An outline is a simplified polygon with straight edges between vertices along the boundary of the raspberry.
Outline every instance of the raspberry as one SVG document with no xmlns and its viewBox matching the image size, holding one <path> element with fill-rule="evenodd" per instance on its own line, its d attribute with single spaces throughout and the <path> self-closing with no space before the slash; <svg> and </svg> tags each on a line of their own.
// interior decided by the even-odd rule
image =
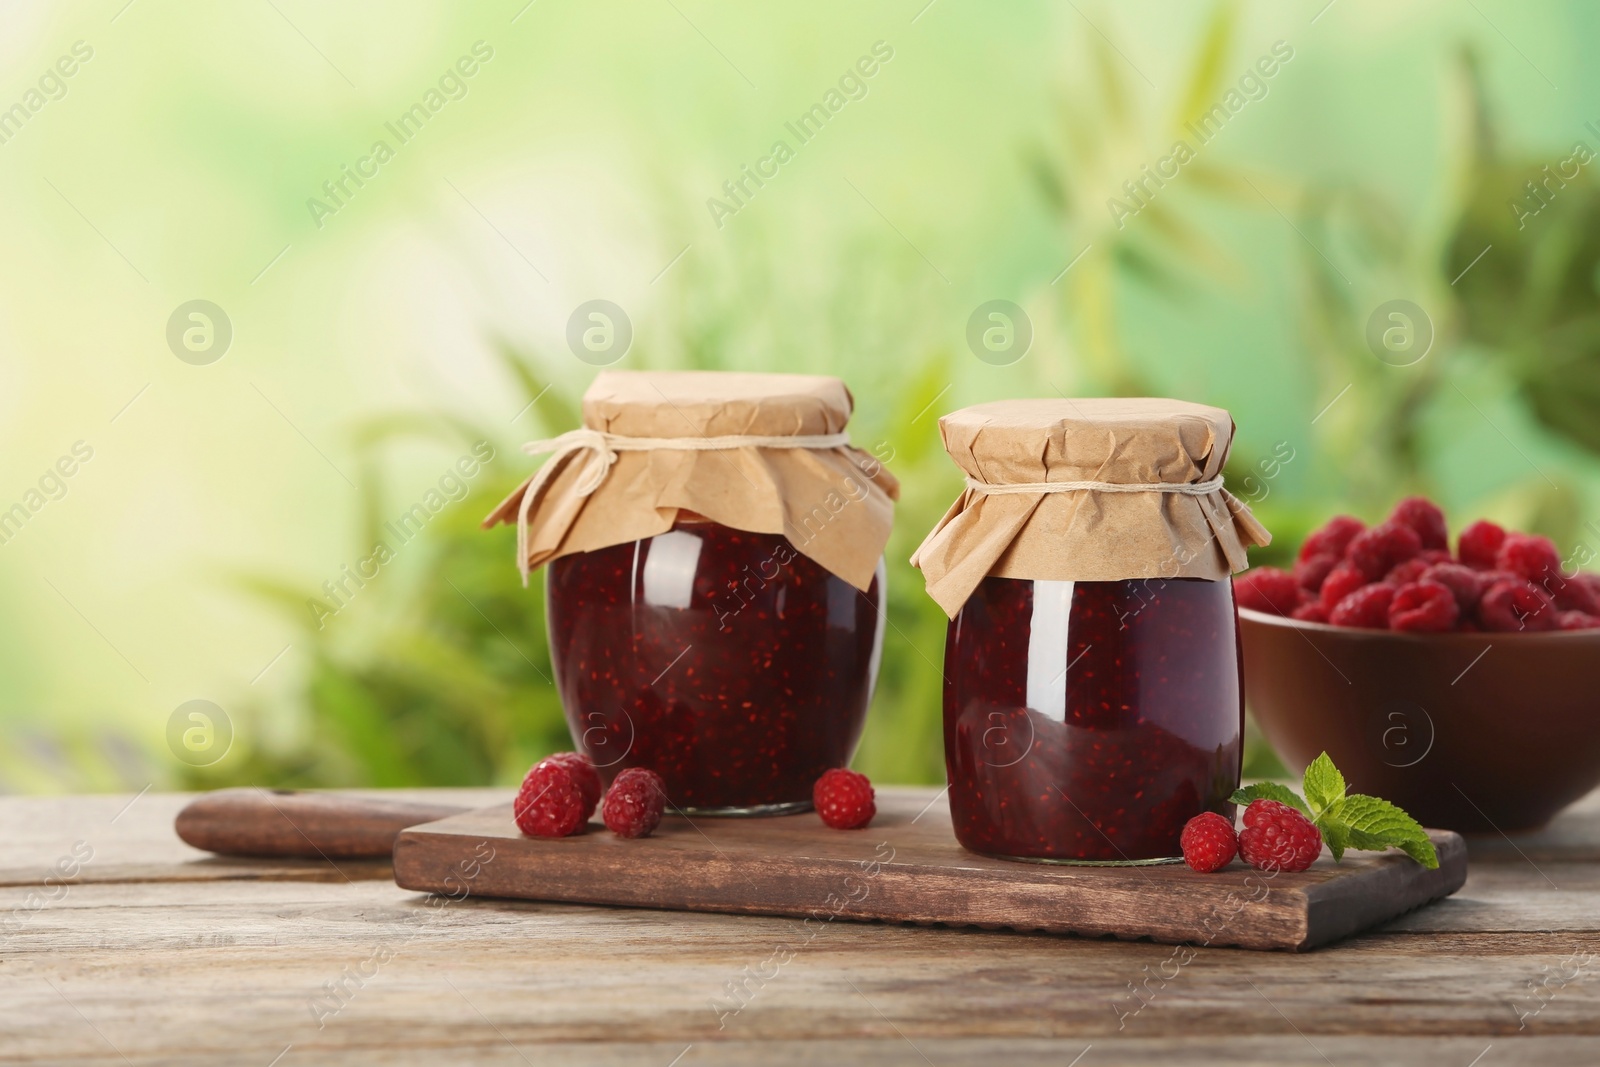
<svg viewBox="0 0 1600 1067">
<path fill-rule="evenodd" d="M 1277 801 L 1259 799 L 1251 802 L 1243 816 L 1244 829 L 1240 831 L 1238 841 L 1239 856 L 1258 870 L 1298 872 L 1308 869 L 1320 854 L 1322 847 L 1322 837 L 1319 830 L 1298 811 Z"/>
<path fill-rule="evenodd" d="M 547 759 L 534 765 L 525 778 L 514 805 L 514 819 L 520 830 L 527 835 L 541 837 L 565 837 L 579 831 L 585 824 L 583 791 L 575 776 L 565 764 Z"/>
<path fill-rule="evenodd" d="M 1352 540 L 1347 550 L 1347 561 L 1357 566 L 1370 581 L 1378 580 L 1397 564 L 1416 556 L 1422 549 L 1421 541 L 1417 533 L 1408 526 L 1393 522 L 1385 522 L 1358 535 Z"/>
<path fill-rule="evenodd" d="M 1445 516 L 1439 507 L 1425 498 L 1418 496 L 1402 499 L 1393 510 L 1389 521 L 1406 525 L 1417 533 L 1424 549 L 1444 549 L 1449 545 Z"/>
<path fill-rule="evenodd" d="M 1327 612 L 1318 601 L 1311 601 L 1301 605 L 1292 612 L 1290 617 L 1297 620 L 1324 623 L 1328 621 Z"/>
<path fill-rule="evenodd" d="M 1428 568 L 1422 575 L 1422 580 L 1436 582 L 1449 588 L 1455 597 L 1462 616 L 1466 616 L 1474 611 L 1483 592 L 1483 573 L 1459 563 L 1439 563 Z"/>
<path fill-rule="evenodd" d="M 1554 604 L 1543 591 L 1519 578 L 1514 580 L 1497 580 L 1487 588 L 1480 601 L 1477 612 L 1478 621 L 1484 630 L 1501 632 L 1542 631 L 1554 628 L 1556 624 Z"/>
<path fill-rule="evenodd" d="M 1496 564 L 1499 569 L 1519 574 L 1533 583 L 1545 584 L 1554 576 L 1560 576 L 1561 560 L 1555 545 L 1550 539 L 1535 535 L 1511 533 L 1506 536 L 1497 556 Z"/>
<path fill-rule="evenodd" d="M 1240 607 L 1276 615 L 1287 615 L 1298 605 L 1300 586 L 1293 576 L 1275 567 L 1257 567 L 1236 578 L 1234 584 L 1236 603 Z"/>
<path fill-rule="evenodd" d="M 876 814 L 875 793 L 867 776 L 846 769 L 830 769 L 819 778 L 813 787 L 813 800 L 817 812 L 825 824 L 836 829 L 856 829 L 865 827 Z"/>
<path fill-rule="evenodd" d="M 583 796 L 584 821 L 592 817 L 598 806 L 603 789 L 600 777 L 592 761 L 586 755 L 575 752 L 559 752 L 548 756 L 544 762 L 560 763 L 567 768 L 579 786 Z"/>
<path fill-rule="evenodd" d="M 1365 530 L 1367 526 L 1360 520 L 1344 514 L 1329 520 L 1324 526 L 1307 537 L 1298 554 L 1298 559 L 1306 560 L 1318 555 L 1329 554 L 1342 558 L 1352 539 Z"/>
<path fill-rule="evenodd" d="M 1388 625 L 1388 610 L 1396 591 L 1394 587 L 1381 583 L 1375 583 L 1361 588 L 1342 599 L 1329 614 L 1328 620 L 1331 625 L 1377 629 L 1386 629 Z"/>
<path fill-rule="evenodd" d="M 1446 549 L 1425 549 L 1416 557 L 1431 565 L 1442 563 L 1454 563 L 1457 559 Z"/>
<path fill-rule="evenodd" d="M 1418 556 L 1405 561 L 1392 568 L 1384 577 L 1383 581 L 1398 588 L 1411 584 L 1419 580 L 1430 564 Z"/>
<path fill-rule="evenodd" d="M 606 827 L 624 838 L 637 838 L 647 836 L 656 829 L 662 818 L 665 803 L 664 780 L 655 772 L 645 768 L 635 767 L 621 771 L 604 797 L 602 816 Z"/>
<path fill-rule="evenodd" d="M 1224 867 L 1235 857 L 1238 847 L 1237 837 L 1232 822 L 1215 812 L 1206 811 L 1190 819 L 1183 829 L 1180 840 L 1184 860 L 1191 869 L 1201 873 L 1210 873 Z"/>
<path fill-rule="evenodd" d="M 1576 610 L 1560 611 L 1557 616 L 1557 630 L 1582 630 L 1600 628 L 1600 616 Z"/>
<path fill-rule="evenodd" d="M 1301 587 L 1312 592 L 1319 592 L 1329 573 L 1340 563 L 1340 557 L 1332 553 L 1323 553 L 1298 560 L 1295 564 L 1293 570 L 1294 577 Z"/>
<path fill-rule="evenodd" d="M 1331 615 L 1333 609 L 1347 596 L 1368 584 L 1365 575 L 1351 563 L 1341 563 L 1328 575 L 1321 588 L 1319 602 L 1325 613 Z"/>
<path fill-rule="evenodd" d="M 1420 581 L 1397 588 L 1388 610 L 1388 623 L 1391 630 L 1422 632 L 1444 632 L 1452 629 L 1459 618 L 1460 609 L 1453 591 L 1443 584 L 1430 581 Z"/>
<path fill-rule="evenodd" d="M 1491 569 L 1495 567 L 1499 551 L 1506 536 L 1505 530 L 1496 524 L 1480 519 L 1463 529 L 1458 537 L 1458 555 L 1462 563 L 1480 569 Z"/>
<path fill-rule="evenodd" d="M 1576 611 L 1591 615 L 1600 615 L 1600 599 L 1591 583 L 1580 580 L 1580 576 L 1567 577 L 1557 574 L 1545 585 L 1546 591 L 1551 594 L 1557 607 L 1565 611 Z"/>
</svg>

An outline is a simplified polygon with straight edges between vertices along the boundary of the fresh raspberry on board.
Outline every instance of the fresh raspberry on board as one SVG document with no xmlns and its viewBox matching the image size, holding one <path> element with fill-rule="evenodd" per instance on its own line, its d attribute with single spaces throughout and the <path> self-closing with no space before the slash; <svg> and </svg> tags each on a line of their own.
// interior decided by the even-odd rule
<svg viewBox="0 0 1600 1067">
<path fill-rule="evenodd" d="M 1441 583 L 1429 581 L 1420 581 L 1398 587 L 1388 609 L 1388 625 L 1391 630 L 1419 632 L 1444 632 L 1453 629 L 1461 612 L 1453 591 Z"/>
<path fill-rule="evenodd" d="M 1396 565 L 1419 554 L 1422 548 L 1420 536 L 1408 526 L 1390 521 L 1365 531 L 1354 538 L 1347 549 L 1346 558 L 1363 572 L 1370 582 L 1379 580 Z"/>
<path fill-rule="evenodd" d="M 1516 573 L 1534 583 L 1545 585 L 1560 577 L 1561 561 L 1559 553 L 1553 541 L 1548 538 L 1536 535 L 1511 533 L 1506 535 L 1497 556 L 1496 564 L 1499 569 Z"/>
<path fill-rule="evenodd" d="M 1445 549 L 1449 545 L 1445 515 L 1437 505 L 1423 497 L 1413 496 L 1402 500 L 1395 506 L 1389 520 L 1406 525 L 1418 534 L 1423 549 Z"/>
<path fill-rule="evenodd" d="M 556 752 L 546 758 L 546 762 L 557 762 L 566 767 L 580 787 L 583 797 L 585 822 L 592 817 L 598 806 L 603 789 L 602 782 L 595 766 L 588 756 L 577 752 Z"/>
<path fill-rule="evenodd" d="M 602 807 L 602 816 L 606 827 L 623 838 L 638 838 L 650 835 L 661 822 L 665 804 L 664 781 L 655 771 L 636 767 L 624 770 L 616 778 L 607 792 Z"/>
<path fill-rule="evenodd" d="M 525 834 L 538 837 L 565 837 L 579 831 L 586 823 L 584 797 L 582 788 L 570 769 L 562 763 L 546 760 L 537 763 L 526 776 L 514 804 L 514 818 L 517 826 Z"/>
<path fill-rule="evenodd" d="M 1276 615 L 1288 615 L 1300 604 L 1300 585 L 1292 575 L 1277 568 L 1264 566 L 1253 568 L 1234 580 L 1236 604 L 1240 607 Z"/>
<path fill-rule="evenodd" d="M 1323 553 L 1298 560 L 1293 567 L 1293 575 L 1301 587 L 1314 593 L 1319 591 L 1327 577 L 1340 562 L 1341 557 L 1332 553 Z"/>
<path fill-rule="evenodd" d="M 1484 520 L 1479 520 L 1464 528 L 1458 536 L 1457 553 L 1461 563 L 1480 569 L 1494 569 L 1501 546 L 1506 538 L 1506 531 L 1497 524 Z"/>
<path fill-rule="evenodd" d="M 1210 873 L 1227 865 L 1237 855 L 1238 841 L 1232 822 L 1220 815 L 1209 811 L 1193 817 L 1185 826 L 1179 839 L 1184 860 L 1191 869 L 1201 873 Z"/>
<path fill-rule="evenodd" d="M 1319 596 L 1319 602 L 1325 613 L 1331 616 L 1333 609 L 1348 596 L 1368 584 L 1367 579 L 1360 569 L 1347 562 L 1340 564 L 1328 575 L 1321 588 Z"/>
<path fill-rule="evenodd" d="M 1422 575 L 1422 580 L 1436 582 L 1449 588 L 1455 596 L 1460 612 L 1464 615 L 1474 611 L 1482 594 L 1484 583 L 1483 572 L 1459 563 L 1439 563 L 1428 568 Z"/>
<path fill-rule="evenodd" d="M 1582 630 L 1600 628 L 1600 617 L 1586 612 L 1574 610 L 1560 611 L 1557 616 L 1557 629 L 1564 630 Z"/>
<path fill-rule="evenodd" d="M 1532 632 L 1549 630 L 1556 627 L 1556 610 L 1553 602 L 1544 592 L 1524 580 L 1519 579 L 1494 581 L 1484 592 L 1477 609 L 1477 619 L 1483 630 L 1501 632 Z"/>
<path fill-rule="evenodd" d="M 847 769 L 829 769 L 814 784 L 813 797 L 815 809 L 825 824 L 836 829 L 857 829 L 865 827 L 876 814 L 875 793 L 867 776 Z"/>
<path fill-rule="evenodd" d="M 1322 847 L 1321 832 L 1300 812 L 1280 802 L 1266 799 L 1258 799 L 1251 802 L 1243 816 L 1244 827 L 1238 835 L 1238 852 L 1243 861 L 1260 870 L 1297 872 L 1308 869 L 1320 854 Z"/>
<path fill-rule="evenodd" d="M 1340 601 L 1329 614 L 1328 620 L 1331 625 L 1377 629 L 1388 629 L 1388 610 L 1396 592 L 1395 587 L 1382 583 L 1375 583 L 1363 587 L 1350 594 Z"/>
<path fill-rule="evenodd" d="M 1366 525 L 1360 520 L 1348 515 L 1340 515 L 1332 518 L 1322 527 L 1309 535 L 1299 550 L 1298 559 L 1306 560 L 1318 555 L 1329 554 L 1342 559 L 1352 539 L 1366 529 Z"/>
</svg>

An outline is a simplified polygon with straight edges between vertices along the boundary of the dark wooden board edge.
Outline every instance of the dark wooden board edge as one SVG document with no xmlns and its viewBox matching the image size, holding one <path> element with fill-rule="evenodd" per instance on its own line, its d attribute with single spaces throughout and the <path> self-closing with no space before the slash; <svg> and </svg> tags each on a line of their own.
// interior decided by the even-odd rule
<svg viewBox="0 0 1600 1067">
<path fill-rule="evenodd" d="M 1467 842 L 1454 831 L 1427 831 L 1438 855 L 1439 867 L 1433 871 L 1398 855 L 1360 879 L 1329 879 L 1308 890 L 1307 931 L 1305 941 L 1294 948 L 1299 951 L 1314 949 L 1377 926 L 1455 893 L 1465 884 L 1468 872 Z M 1394 899 L 1411 902 L 1406 907 L 1395 908 Z"/>
<path fill-rule="evenodd" d="M 1429 872 L 1402 855 L 1368 859 L 1361 871 L 1322 871 L 1273 877 L 1257 872 L 1240 872 L 1226 884 L 1180 869 L 1034 867 L 1018 864 L 1017 877 L 1005 878 L 989 866 L 899 862 L 865 836 L 859 859 L 807 855 L 803 852 L 762 856 L 757 886 L 750 857 L 707 848 L 655 848 L 653 840 L 621 843 L 581 838 L 536 842 L 506 835 L 475 835 L 458 828 L 469 816 L 406 829 L 396 838 L 394 876 L 400 888 L 449 896 L 497 897 L 595 905 L 781 916 L 822 923 L 835 919 L 957 926 L 1274 950 L 1307 951 L 1376 925 L 1458 890 L 1466 877 L 1465 845 L 1453 832 L 1434 832 L 1442 866 Z"/>
</svg>

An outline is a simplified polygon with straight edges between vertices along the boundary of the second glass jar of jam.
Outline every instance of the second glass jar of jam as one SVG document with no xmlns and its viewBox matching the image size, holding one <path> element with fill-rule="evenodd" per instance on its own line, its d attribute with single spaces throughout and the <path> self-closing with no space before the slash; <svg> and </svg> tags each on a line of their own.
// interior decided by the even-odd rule
<svg viewBox="0 0 1600 1067">
<path fill-rule="evenodd" d="M 583 397 L 584 428 L 526 447 L 555 455 L 485 521 L 517 523 L 520 569 L 548 564 L 546 616 L 556 683 L 574 743 L 593 760 L 607 784 L 626 768 L 645 767 L 661 775 L 669 805 L 692 814 L 777 814 L 811 807 L 814 782 L 828 769 L 848 766 L 862 732 L 876 677 L 885 622 L 883 550 L 890 530 L 897 483 L 875 458 L 850 446 L 845 429 L 854 402 L 841 380 L 819 376 L 680 372 L 604 371 Z"/>
<path fill-rule="evenodd" d="M 1244 566 L 1247 545 L 1267 543 L 1268 534 L 1223 487 L 1221 473 L 1232 438 L 1232 421 L 1221 409 L 1157 399 L 1003 401 L 957 411 L 940 420 L 946 448 L 967 476 L 967 490 L 913 557 L 949 617 L 943 698 L 945 752 L 953 830 L 963 847 L 991 856 L 1040 862 L 1122 864 L 1171 862 L 1182 857 L 1179 839 L 1187 820 L 1206 810 L 1230 815 L 1242 761 L 1243 691 L 1237 620 L 1230 573 Z"/>
<path fill-rule="evenodd" d="M 648 767 L 661 775 L 671 802 L 686 811 L 719 814 L 772 814 L 809 808 L 813 783 L 828 768 L 848 766 L 860 737 L 873 690 L 883 634 L 883 569 L 863 592 L 798 553 L 785 536 L 738 531 L 711 522 L 680 520 L 670 533 L 558 559 L 549 568 L 547 609 L 556 679 L 572 734 L 608 780 L 628 766 Z"/>
<path fill-rule="evenodd" d="M 1016 579 L 986 576 L 949 626 L 945 658 L 944 737 L 954 831 L 962 845 L 976 852 L 1021 859 L 1100 862 L 1160 861 L 1180 855 L 1177 840 L 1187 820 L 1204 810 L 1225 811 L 1241 770 L 1243 713 L 1238 637 L 1231 581 L 1190 579 L 1078 582 Z"/>
</svg>

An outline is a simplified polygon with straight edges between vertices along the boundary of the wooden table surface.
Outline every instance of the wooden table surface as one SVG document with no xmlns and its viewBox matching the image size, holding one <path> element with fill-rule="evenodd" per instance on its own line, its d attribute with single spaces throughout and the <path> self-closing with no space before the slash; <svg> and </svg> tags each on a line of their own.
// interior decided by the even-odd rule
<svg viewBox="0 0 1600 1067">
<path fill-rule="evenodd" d="M 383 863 L 227 861 L 195 852 L 172 836 L 171 821 L 187 796 L 151 794 L 0 800 L 0 1063 L 103 1064 L 623 1064 L 656 1067 L 759 1063 L 1093 1067 L 1114 1064 L 1421 1064 L 1461 1067 L 1600 1063 L 1600 792 L 1536 836 L 1472 841 L 1472 874 L 1457 896 L 1349 941 L 1304 956 L 1209 947 L 1178 958 L 1172 946 L 972 930 L 833 923 L 809 940 L 796 920 L 426 897 L 395 888 Z M 398 794 L 472 804 L 504 802 L 509 792 L 433 790 Z"/>
</svg>

